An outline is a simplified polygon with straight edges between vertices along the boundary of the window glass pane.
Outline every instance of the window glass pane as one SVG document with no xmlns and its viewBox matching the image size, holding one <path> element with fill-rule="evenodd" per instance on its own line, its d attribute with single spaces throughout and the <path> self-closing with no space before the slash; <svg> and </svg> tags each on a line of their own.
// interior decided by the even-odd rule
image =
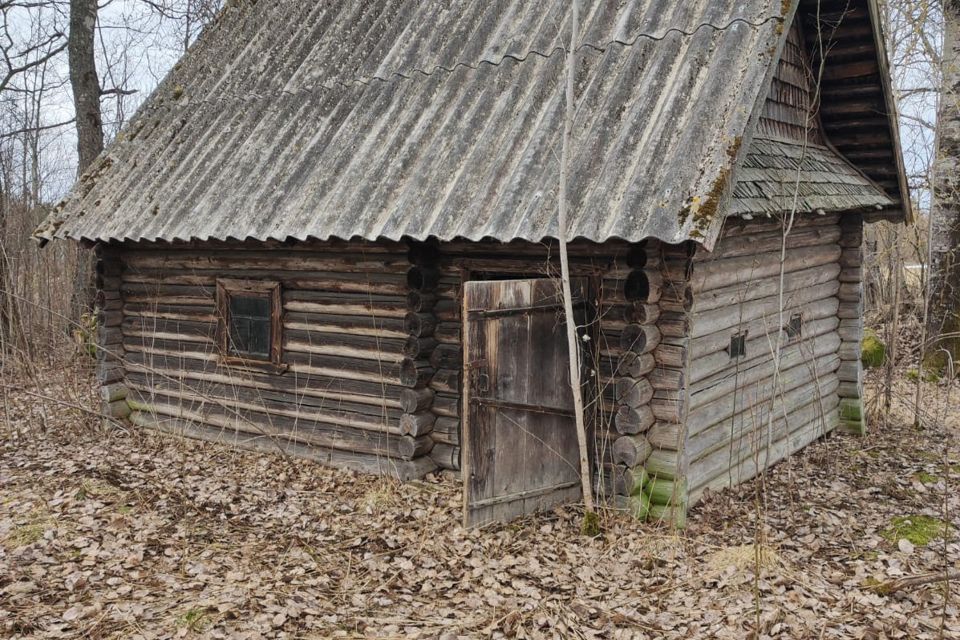
<svg viewBox="0 0 960 640">
<path fill-rule="evenodd" d="M 271 312 L 271 301 L 269 297 L 261 296 L 230 294 L 229 299 L 229 312 L 230 320 L 229 333 L 231 354 L 266 359 L 270 358 L 271 335 L 272 331 Z"/>
</svg>

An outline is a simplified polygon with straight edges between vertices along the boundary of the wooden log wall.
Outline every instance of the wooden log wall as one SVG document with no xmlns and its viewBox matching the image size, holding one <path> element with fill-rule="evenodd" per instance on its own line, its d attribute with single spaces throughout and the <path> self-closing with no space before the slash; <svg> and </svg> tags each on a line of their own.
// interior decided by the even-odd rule
<svg viewBox="0 0 960 640">
<path fill-rule="evenodd" d="M 861 346 L 863 334 L 863 253 L 862 248 L 864 227 L 862 216 L 851 214 L 842 219 L 840 225 L 841 234 L 840 243 L 842 251 L 840 260 L 839 321 L 839 333 L 842 341 L 839 354 L 841 361 L 839 372 L 840 428 L 846 432 L 861 435 L 866 434 L 866 418 L 863 406 L 863 371 L 861 361 Z"/>
<path fill-rule="evenodd" d="M 706 491 L 740 483 L 838 426 L 843 305 L 841 301 L 842 227 L 840 215 L 799 216 L 787 239 L 784 266 L 782 323 L 780 311 L 780 248 L 784 234 L 778 221 L 730 221 L 713 252 L 697 251 L 690 281 L 693 289 L 692 332 L 689 345 L 688 389 L 689 399 L 683 453 L 689 504 L 695 503 Z M 796 314 L 800 314 L 800 335 L 791 336 L 785 327 Z M 781 346 L 778 377 L 774 354 L 778 340 Z"/>
<path fill-rule="evenodd" d="M 603 277 L 599 305 L 600 352 L 598 384 L 602 390 L 601 426 L 605 414 L 613 418 L 598 433 L 609 438 L 610 443 L 602 442 L 599 446 L 608 448 L 609 455 L 598 455 L 600 486 L 614 496 L 614 503 L 642 520 L 651 513 L 650 490 L 659 480 L 648 475 L 647 464 L 657 448 L 651 440 L 657 424 L 655 405 L 665 398 L 678 398 L 677 390 L 671 388 L 681 380 L 675 374 L 683 365 L 682 360 L 674 362 L 673 335 L 682 333 L 684 309 L 689 303 L 686 292 L 672 288 L 674 273 L 664 264 L 664 253 L 671 250 L 651 240 L 634 245 Z"/>
<path fill-rule="evenodd" d="M 121 331 L 122 319 L 122 303 L 120 289 L 123 268 L 120 253 L 117 248 L 99 244 L 95 249 L 97 329 L 96 376 L 101 387 L 102 411 L 106 419 L 122 419 L 129 416 L 130 410 L 126 400 L 128 392 L 124 379 L 123 361 L 125 356 Z"/>
<path fill-rule="evenodd" d="M 120 310 L 116 321 L 125 355 L 124 366 L 132 422 L 210 440 L 237 442 L 256 448 L 311 452 L 309 457 L 343 468 L 387 474 L 403 479 L 419 477 L 437 467 L 432 458 L 435 392 L 428 386 L 435 374 L 429 360 L 440 329 L 432 301 L 447 293 L 432 266 L 409 251 L 405 244 L 329 243 L 271 247 L 218 244 L 174 248 L 136 246 L 122 252 L 118 285 Z M 225 278 L 280 281 L 282 292 L 283 354 L 281 370 L 223 364 L 217 346 L 216 281 Z"/>
</svg>

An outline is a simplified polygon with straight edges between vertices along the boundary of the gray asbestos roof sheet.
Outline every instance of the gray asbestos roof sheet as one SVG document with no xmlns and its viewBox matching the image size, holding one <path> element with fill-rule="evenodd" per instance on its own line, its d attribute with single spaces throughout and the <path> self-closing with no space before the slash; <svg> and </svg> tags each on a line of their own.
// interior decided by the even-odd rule
<svg viewBox="0 0 960 640">
<path fill-rule="evenodd" d="M 539 239 L 557 236 L 556 208 L 563 107 L 564 43 L 568 40 L 570 3 L 565 0 L 276 0 L 234 3 L 201 38 L 37 234 L 93 240 L 141 240 L 339 238 Z M 585 1 L 577 82 L 577 116 L 573 127 L 570 237 L 683 240 L 712 229 L 732 163 L 766 83 L 783 31 L 783 0 Z"/>
</svg>

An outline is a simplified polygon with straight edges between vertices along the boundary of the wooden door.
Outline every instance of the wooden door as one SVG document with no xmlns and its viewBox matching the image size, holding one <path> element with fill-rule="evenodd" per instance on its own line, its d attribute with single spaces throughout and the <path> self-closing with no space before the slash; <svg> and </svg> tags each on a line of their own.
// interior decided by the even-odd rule
<svg viewBox="0 0 960 640">
<path fill-rule="evenodd" d="M 571 390 L 569 386 L 568 350 L 559 281 L 544 279 L 465 282 L 464 291 L 464 415 L 463 433 L 464 523 L 467 527 L 500 521 L 582 499 L 579 471 L 579 456 Z M 578 279 L 573 286 L 578 324 L 582 326 L 585 282 Z"/>
</svg>

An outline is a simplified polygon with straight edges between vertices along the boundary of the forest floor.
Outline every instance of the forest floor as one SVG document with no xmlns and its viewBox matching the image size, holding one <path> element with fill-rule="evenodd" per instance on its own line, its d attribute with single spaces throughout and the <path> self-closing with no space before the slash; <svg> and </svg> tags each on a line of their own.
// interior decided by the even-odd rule
<svg viewBox="0 0 960 640">
<path fill-rule="evenodd" d="M 462 529 L 459 483 L 441 477 L 403 484 L 326 469 L 310 462 L 239 452 L 155 434 L 103 429 L 91 414 L 40 399 L 70 396 L 63 384 L 42 380 L 16 388 L 6 385 L 0 413 L 0 636 L 32 638 L 276 637 L 293 638 L 357 637 L 676 638 L 960 638 L 959 584 L 930 583 L 881 596 L 875 585 L 902 577 L 959 568 L 960 452 L 956 426 L 946 427 L 937 407 L 947 407 L 944 387 L 931 387 L 926 402 L 929 426 L 918 432 L 906 407 L 911 393 L 904 382 L 887 424 L 874 424 L 868 437 L 831 436 L 774 468 L 765 479 L 709 496 L 692 511 L 687 530 L 676 533 L 605 513 L 601 537 L 580 536 L 581 511 L 574 507 L 479 531 Z"/>
</svg>

